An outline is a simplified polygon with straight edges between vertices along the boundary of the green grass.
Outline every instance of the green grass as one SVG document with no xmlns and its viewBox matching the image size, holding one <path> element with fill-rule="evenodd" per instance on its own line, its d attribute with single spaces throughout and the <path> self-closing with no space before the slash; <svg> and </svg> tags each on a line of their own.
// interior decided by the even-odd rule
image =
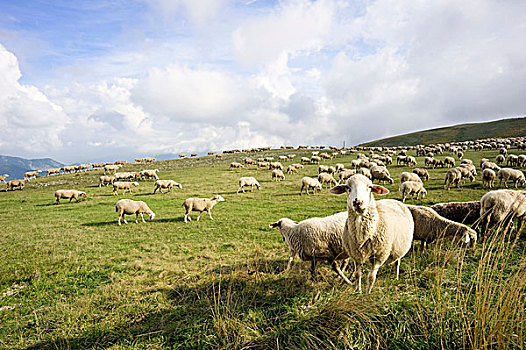
<svg viewBox="0 0 526 350">
<path fill-rule="evenodd" d="M 361 146 L 396 146 L 401 145 L 412 146 L 422 144 L 433 144 L 464 141 L 486 138 L 519 137 L 526 136 L 526 118 L 510 118 L 491 122 L 463 124 L 433 129 L 425 130 L 397 136 L 390 137 L 361 144 Z"/>
<path fill-rule="evenodd" d="M 271 348 L 433 349 L 438 348 L 524 348 L 524 301 L 525 245 L 523 240 L 499 236 L 494 240 L 469 252 L 447 242 L 432 245 L 426 252 L 411 251 L 402 261 L 400 281 L 394 280 L 392 267 L 381 267 L 372 295 L 359 295 L 353 286 L 344 285 L 329 267 L 321 264 L 317 283 L 310 281 L 309 264 L 298 260 L 290 272 L 282 273 L 286 265 L 288 250 L 278 231 L 267 226 L 283 216 L 299 220 L 346 210 L 346 197 L 329 194 L 326 187 L 320 194 L 299 196 L 300 177 L 317 175 L 317 165 L 309 165 L 298 174 L 289 175 L 280 183 L 272 182 L 269 171 L 250 168 L 229 170 L 229 162 L 241 160 L 245 155 L 233 155 L 221 160 L 209 157 L 158 162 L 151 166 L 128 165 L 123 170 L 159 168 L 161 178 L 175 180 L 183 184 L 182 190 L 153 195 L 153 181 L 142 181 L 131 195 L 111 196 L 112 188 L 97 186 L 101 171 L 34 179 L 23 191 L 0 192 L 0 295 L 11 290 L 15 294 L 0 297 L 0 312 L 0 349 L 72 349 Z M 478 200 L 487 190 L 482 188 L 480 178 L 457 189 L 442 190 L 445 169 L 430 169 L 431 181 L 425 184 L 429 195 L 424 199 L 405 203 L 427 205 L 440 202 Z M 129 225 L 117 226 L 114 204 L 120 198 L 144 200 L 157 215 L 155 221 L 136 224 L 128 216 Z M 214 222 L 204 213 L 199 222 L 184 223 L 182 201 L 190 196 L 209 197 L 220 193 L 226 200 L 213 208 Z M 54 205 L 53 191 L 61 188 L 76 188 L 87 192 L 88 200 Z M 236 195 L 237 179 L 242 176 L 255 176 L 262 185 L 261 191 Z M 465 155 L 477 164 L 481 157 L 494 158 L 497 151 L 469 152 Z M 391 192 L 382 198 L 400 198 L 397 182 L 387 186 Z M 343 163 L 348 167 L 354 155 L 332 159 L 326 164 Z M 389 166 L 395 181 L 406 167 Z M 18 289 L 12 287 L 27 281 L 27 287 Z M 36 269 L 41 275 L 29 280 Z M 266 152 L 276 156 L 286 151 Z M 298 160 L 303 153 L 295 151 Z"/>
</svg>

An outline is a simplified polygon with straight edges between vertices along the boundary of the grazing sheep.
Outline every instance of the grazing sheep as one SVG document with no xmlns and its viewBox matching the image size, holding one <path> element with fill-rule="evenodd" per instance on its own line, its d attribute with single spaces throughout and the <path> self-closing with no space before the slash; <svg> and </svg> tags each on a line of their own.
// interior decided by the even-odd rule
<svg viewBox="0 0 526 350">
<path fill-rule="evenodd" d="M 303 177 L 301 180 L 302 186 L 300 190 L 300 195 L 301 195 L 304 188 L 306 189 L 307 196 L 309 194 L 308 190 L 310 187 L 315 195 L 316 191 L 316 190 L 321 191 L 322 187 L 321 183 L 316 179 L 309 177 Z"/>
<path fill-rule="evenodd" d="M 131 190 L 133 186 L 139 186 L 139 183 L 137 182 L 121 182 L 115 181 L 113 184 L 113 195 L 118 195 L 117 189 L 124 189 L 123 194 L 128 190 L 131 194 L 132 192 L 132 190 Z"/>
<path fill-rule="evenodd" d="M 379 185 L 375 185 L 363 175 L 357 174 L 348 179 L 346 183 L 332 188 L 331 193 L 338 194 L 347 193 L 347 200 L 348 216 L 343 235 L 344 246 L 346 251 L 354 261 L 356 265 L 356 272 L 358 283 L 358 290 L 361 291 L 362 265 L 367 262 L 372 262 L 372 267 L 368 277 L 367 293 L 370 292 L 375 282 L 378 269 L 384 264 L 396 263 L 397 279 L 399 275 L 400 260 L 410 250 L 413 238 L 414 223 L 411 213 L 405 204 L 390 199 L 375 201 L 373 194 L 386 194 L 390 191 Z"/>
<path fill-rule="evenodd" d="M 390 176 L 390 174 L 387 168 L 383 166 L 374 166 L 370 168 L 371 178 L 372 181 L 378 180 L 383 182 L 387 182 L 393 185 L 394 181 Z"/>
<path fill-rule="evenodd" d="M 427 243 L 431 243 L 442 237 L 454 237 L 471 247 L 475 246 L 477 239 L 477 232 L 463 224 L 453 221 L 441 216 L 434 210 L 430 208 L 422 206 L 407 205 L 413 217 L 414 225 L 414 229 L 413 240 L 417 240 L 421 241 L 422 250 L 426 248 Z"/>
<path fill-rule="evenodd" d="M 247 157 L 247 158 L 244 159 L 244 163 L 247 164 L 252 165 L 256 165 L 256 161 L 252 159 Z"/>
<path fill-rule="evenodd" d="M 487 168 L 482 171 L 482 185 L 485 186 L 487 185 L 490 189 L 491 187 L 492 189 L 496 175 L 495 171 L 489 168 Z"/>
<path fill-rule="evenodd" d="M 310 162 L 313 163 L 319 164 L 321 161 L 321 157 L 319 156 L 313 156 L 310 158 Z"/>
<path fill-rule="evenodd" d="M 455 159 L 453 157 L 449 157 L 449 156 L 444 158 L 444 163 L 448 168 L 456 166 L 455 165 Z"/>
<path fill-rule="evenodd" d="M 198 211 L 200 212 L 197 218 L 198 222 L 203 211 L 207 211 L 211 220 L 214 220 L 211 214 L 211 210 L 216 204 L 225 200 L 221 195 L 217 195 L 209 199 L 197 198 L 188 198 L 181 204 L 185 209 L 184 222 L 191 221 L 189 214 L 192 211 Z"/>
<path fill-rule="evenodd" d="M 505 159 L 504 155 L 500 154 L 496 156 L 496 163 L 498 164 L 502 164 L 504 163 L 506 159 Z"/>
<path fill-rule="evenodd" d="M 404 202 L 407 197 L 411 195 L 413 199 L 418 199 L 420 195 L 423 199 L 427 193 L 427 191 L 423 186 L 422 182 L 414 181 L 406 181 L 401 184 L 399 189 L 402 193 L 402 202 Z"/>
<path fill-rule="evenodd" d="M 69 203 L 71 203 L 71 200 L 74 199 L 78 202 L 80 202 L 79 197 L 87 198 L 87 196 L 85 192 L 76 190 L 57 190 L 55 193 L 56 201 L 55 205 L 56 204 L 60 204 L 60 199 L 64 198 L 65 199 L 69 199 Z"/>
<path fill-rule="evenodd" d="M 61 168 L 51 168 L 46 171 L 46 176 L 49 176 L 53 174 L 59 174 L 61 170 Z"/>
<path fill-rule="evenodd" d="M 298 169 L 293 165 L 289 165 L 286 170 L 287 175 L 288 174 L 291 174 L 298 171 Z"/>
<path fill-rule="evenodd" d="M 5 179 L 10 176 L 7 174 L 3 174 L 5 175 L 0 176 L 0 182 L 4 182 L 5 184 Z"/>
<path fill-rule="evenodd" d="M 508 180 L 510 180 L 515 183 L 515 188 L 517 188 L 519 184 L 523 187 L 526 182 L 525 176 L 523 172 L 519 170 L 510 168 L 502 168 L 502 169 L 498 171 L 497 175 L 499 179 L 499 186 L 503 185 L 502 184 L 502 180 L 504 180 L 505 187 L 508 188 L 508 183 L 507 185 Z"/>
<path fill-rule="evenodd" d="M 155 185 L 155 188 L 153 193 L 155 194 L 158 189 L 160 193 L 164 193 L 162 191 L 163 188 L 167 188 L 169 190 L 166 192 L 171 192 L 174 186 L 180 188 L 178 189 L 182 189 L 182 185 L 181 184 L 176 182 L 173 180 L 157 180 L 154 185 Z"/>
<path fill-rule="evenodd" d="M 340 163 L 336 163 L 334 167 L 335 167 L 336 171 L 339 172 L 343 171 L 345 169 L 345 165 Z"/>
<path fill-rule="evenodd" d="M 322 186 L 326 183 L 334 185 L 334 186 L 338 184 L 338 183 L 330 173 L 323 173 L 323 172 L 318 175 L 318 180 Z"/>
<path fill-rule="evenodd" d="M 99 187 L 101 187 L 104 183 L 107 187 L 108 184 L 112 184 L 116 181 L 116 177 L 114 176 L 109 176 L 103 175 L 99 177 Z"/>
<path fill-rule="evenodd" d="M 296 169 L 299 169 L 297 170 L 302 169 L 304 168 L 304 165 L 298 163 L 294 163 L 290 165 L 294 166 Z"/>
<path fill-rule="evenodd" d="M 501 169 L 496 163 L 488 161 L 486 161 L 481 164 L 481 168 L 482 172 L 484 169 L 491 169 L 498 172 Z"/>
<path fill-rule="evenodd" d="M 253 177 L 241 177 L 238 182 L 239 182 L 239 187 L 237 191 L 238 194 L 241 189 L 244 193 L 245 192 L 244 187 L 247 186 L 251 186 L 251 190 L 252 192 L 255 185 L 259 191 L 261 188 L 261 187 L 258 181 Z"/>
<path fill-rule="evenodd" d="M 12 180 L 7 183 L 7 190 L 13 190 L 16 188 L 20 188 L 18 189 L 23 190 L 24 187 L 27 181 L 28 180 Z"/>
<path fill-rule="evenodd" d="M 303 163 L 307 164 L 311 162 L 310 158 L 306 157 L 301 157 L 300 160 L 301 163 Z"/>
<path fill-rule="evenodd" d="M 463 158 L 462 157 L 464 156 L 464 153 L 461 151 L 459 151 L 458 153 L 457 151 L 457 156 L 459 160 Z"/>
<path fill-rule="evenodd" d="M 40 170 L 35 170 L 37 171 L 33 171 L 25 172 L 24 177 L 24 179 L 28 181 L 32 178 L 36 178 Z"/>
<path fill-rule="evenodd" d="M 118 180 L 123 180 L 134 179 L 135 177 L 135 173 L 131 172 L 116 172 L 114 175 L 115 179 Z"/>
<path fill-rule="evenodd" d="M 402 183 L 408 181 L 413 181 L 422 182 L 422 181 L 418 175 L 416 173 L 402 172 L 400 178 L 400 183 Z"/>
<path fill-rule="evenodd" d="M 149 179 L 150 178 L 154 178 L 155 180 L 159 180 L 158 174 L 156 173 L 160 171 L 157 169 L 147 169 L 140 171 L 140 177 Z"/>
<path fill-rule="evenodd" d="M 440 203 L 436 204 L 431 207 L 434 210 L 440 215 L 446 218 L 456 222 L 461 223 L 468 225 L 473 225 L 478 223 L 480 216 L 480 201 L 470 201 L 468 202 L 452 202 Z"/>
<path fill-rule="evenodd" d="M 509 154 L 507 158 L 506 163 L 507 166 L 517 166 L 518 160 L 518 156 L 513 154 Z"/>
<path fill-rule="evenodd" d="M 283 170 L 283 167 L 281 163 L 279 162 L 271 162 L 269 165 L 269 170 L 275 169 L 282 170 Z"/>
<path fill-rule="evenodd" d="M 339 177 L 340 175 L 340 181 L 344 181 L 348 179 L 351 176 L 357 173 L 356 172 L 354 169 L 344 169 L 344 170 L 340 172 Z"/>
<path fill-rule="evenodd" d="M 367 168 L 362 167 L 358 169 L 356 173 L 359 174 L 360 174 L 372 180 L 372 175 L 369 169 Z"/>
<path fill-rule="evenodd" d="M 105 165 L 104 166 L 104 172 L 113 172 L 115 173 L 118 169 L 122 167 L 122 165 L 118 164 L 117 165 L 111 164 L 107 164 Z M 67 172 L 66 170 L 63 172 Z"/>
<path fill-rule="evenodd" d="M 122 199 L 116 202 L 115 211 L 119 214 L 118 219 L 118 225 L 121 225 L 121 218 L 123 219 L 125 224 L 128 224 L 123 215 L 131 215 L 136 214 L 136 223 L 138 223 L 138 217 L 140 213 L 142 222 L 145 222 L 143 215 L 144 212 L 149 215 L 149 220 L 154 220 L 156 214 L 147 206 L 145 202 L 141 201 L 136 201 L 129 199 Z"/>
<path fill-rule="evenodd" d="M 257 169 L 264 168 L 268 167 L 270 163 L 265 161 L 258 161 L 257 164 Z"/>
<path fill-rule="evenodd" d="M 329 169 L 329 166 L 325 165 L 319 165 L 318 169 L 318 173 L 322 173 L 323 172 L 328 173 Z"/>
<path fill-rule="evenodd" d="M 233 162 L 230 164 L 230 168 L 244 168 L 244 165 L 240 163 L 236 162 Z"/>
<path fill-rule="evenodd" d="M 444 189 L 450 190 L 451 185 L 454 184 L 458 189 L 460 186 L 460 180 L 462 179 L 462 175 L 461 171 L 457 168 L 452 168 L 447 171 L 444 183 Z"/>
<path fill-rule="evenodd" d="M 316 264 L 318 260 L 324 260 L 328 261 L 336 272 L 347 284 L 351 283 L 343 273 L 336 260 L 344 260 L 344 264 L 349 257 L 344 248 L 343 243 L 342 236 L 347 220 L 347 212 L 342 212 L 326 217 L 321 218 L 317 217 L 304 220 L 298 223 L 287 218 L 283 218 L 269 225 L 270 228 L 278 228 L 289 249 L 289 257 L 286 271 L 290 269 L 294 258 L 297 254 L 304 261 L 311 261 L 311 276 L 312 280 L 316 280 Z"/>
<path fill-rule="evenodd" d="M 483 240 L 489 230 L 498 225 L 501 225 L 505 234 L 509 229 L 514 218 L 518 218 L 518 223 L 517 232 L 520 232 L 526 218 L 526 191 L 506 190 L 495 190 L 487 193 L 481 198 L 480 202 L 481 206 L 480 210 L 481 226 L 481 240 Z"/>
<path fill-rule="evenodd" d="M 413 173 L 418 175 L 419 178 L 424 181 L 428 181 L 430 177 L 428 170 L 424 168 L 415 168 L 414 170 L 413 168 Z"/>
<path fill-rule="evenodd" d="M 278 169 L 274 169 L 271 174 L 272 180 L 280 181 L 285 179 L 285 176 L 282 170 Z"/>
</svg>

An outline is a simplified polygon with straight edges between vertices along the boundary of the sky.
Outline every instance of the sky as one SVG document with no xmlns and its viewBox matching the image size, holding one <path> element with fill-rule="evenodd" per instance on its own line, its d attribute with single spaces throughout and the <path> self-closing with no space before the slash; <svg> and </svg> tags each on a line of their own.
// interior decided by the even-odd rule
<svg viewBox="0 0 526 350">
<path fill-rule="evenodd" d="M 424 129 L 469 122 L 479 122 L 526 115 L 526 0 L 317 0 L 272 1 L 268 0 L 28 0 L 22 1 L 0 0 L 0 154 L 30 158 L 50 157 L 65 163 L 128 160 L 139 157 L 184 153 L 200 153 L 237 148 L 290 145 L 355 145 L 362 142 Z"/>
</svg>

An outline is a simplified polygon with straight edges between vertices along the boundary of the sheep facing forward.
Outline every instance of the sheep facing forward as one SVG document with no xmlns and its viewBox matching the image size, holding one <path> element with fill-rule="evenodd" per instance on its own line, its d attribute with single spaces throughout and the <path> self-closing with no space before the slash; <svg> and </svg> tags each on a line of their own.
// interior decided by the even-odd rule
<svg viewBox="0 0 526 350">
<path fill-rule="evenodd" d="M 413 240 L 417 240 L 421 241 L 422 250 L 426 248 L 427 243 L 431 243 L 442 237 L 454 237 L 471 247 L 475 246 L 477 239 L 477 233 L 472 229 L 465 225 L 448 219 L 441 216 L 434 210 L 430 208 L 422 206 L 407 205 L 413 217 L 414 225 L 414 229 Z"/>
<path fill-rule="evenodd" d="M 60 199 L 69 199 L 69 204 L 73 198 L 74 199 L 78 202 L 80 202 L 79 197 L 86 198 L 87 198 L 87 196 L 85 192 L 76 190 L 57 190 L 54 195 L 55 195 L 56 199 L 56 203 L 54 204 L 60 204 Z"/>
<path fill-rule="evenodd" d="M 124 217 L 124 215 L 131 215 L 136 214 L 136 223 L 138 223 L 138 217 L 140 213 L 142 222 L 145 222 L 143 215 L 143 213 L 149 214 L 149 219 L 152 220 L 155 218 L 155 213 L 147 206 L 145 202 L 141 201 L 136 201 L 128 199 L 122 199 L 116 202 L 115 211 L 119 214 L 118 219 L 118 225 L 121 225 L 121 219 L 123 219 L 124 223 L 127 224 L 127 222 Z"/>
<path fill-rule="evenodd" d="M 184 222 L 191 221 L 189 214 L 192 211 L 198 211 L 200 212 L 196 220 L 199 221 L 201 214 L 205 211 L 207 211 L 211 220 L 214 220 L 211 214 L 211 210 L 216 204 L 225 200 L 221 195 L 217 195 L 209 199 L 197 198 L 189 198 L 184 201 L 182 205 L 185 209 Z"/>
<path fill-rule="evenodd" d="M 113 195 L 118 195 L 118 189 L 124 189 L 123 194 L 125 194 L 127 189 L 130 193 L 132 193 L 132 190 L 131 190 L 133 186 L 139 186 L 139 183 L 137 182 L 121 182 L 115 181 L 113 184 Z"/>
<path fill-rule="evenodd" d="M 367 293 L 370 292 L 375 282 L 378 269 L 385 264 L 396 263 L 396 275 L 398 280 L 400 262 L 401 258 L 406 255 L 412 245 L 414 225 L 411 213 L 405 204 L 390 199 L 375 201 L 373 194 L 386 194 L 390 192 L 385 188 L 374 184 L 364 176 L 357 174 L 349 178 L 345 184 L 337 186 L 331 189 L 331 193 L 338 194 L 347 193 L 348 218 L 343 233 L 344 248 L 356 264 L 356 272 L 358 283 L 358 290 L 361 291 L 362 265 L 367 262 L 372 262 L 372 267 L 368 276 Z"/>
<path fill-rule="evenodd" d="M 239 187 L 237 191 L 238 194 L 240 190 L 242 190 L 244 194 L 245 190 L 244 189 L 245 186 L 250 186 L 251 188 L 251 190 L 252 192 L 255 185 L 259 191 L 261 188 L 261 186 L 257 180 L 253 177 L 241 177 L 238 182 L 239 183 Z"/>
<path fill-rule="evenodd" d="M 324 260 L 328 261 L 336 272 L 345 282 L 350 284 L 349 280 L 343 273 L 337 261 L 344 260 L 344 265 L 349 257 L 343 246 L 342 234 L 347 220 L 347 212 L 342 212 L 326 217 L 321 218 L 317 217 L 304 220 L 299 223 L 287 218 L 283 218 L 269 225 L 270 228 L 278 228 L 289 249 L 289 257 L 286 271 L 290 269 L 294 258 L 297 254 L 304 261 L 311 261 L 311 276 L 312 280 L 316 280 L 316 264 L 318 260 Z"/>
<path fill-rule="evenodd" d="M 155 185 L 155 188 L 153 193 L 155 194 L 158 189 L 160 193 L 164 193 L 162 191 L 163 188 L 169 190 L 166 192 L 171 192 L 174 186 L 180 188 L 178 189 L 182 189 L 182 184 L 178 183 L 173 180 L 157 180 L 154 185 Z"/>
</svg>

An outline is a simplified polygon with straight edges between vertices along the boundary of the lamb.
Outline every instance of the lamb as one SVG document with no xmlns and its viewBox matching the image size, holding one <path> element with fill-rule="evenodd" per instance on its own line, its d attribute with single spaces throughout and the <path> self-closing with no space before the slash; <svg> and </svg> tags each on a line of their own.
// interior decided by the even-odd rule
<svg viewBox="0 0 526 350">
<path fill-rule="evenodd" d="M 423 186 L 422 182 L 414 181 L 406 181 L 401 184 L 399 189 L 402 193 L 402 202 L 405 202 L 405 200 L 410 194 L 415 200 L 415 196 L 417 200 L 418 199 L 420 195 L 423 199 L 427 193 L 427 191 Z"/>
<path fill-rule="evenodd" d="M 240 163 L 236 162 L 233 162 L 230 164 L 230 168 L 244 168 L 244 165 Z"/>
<path fill-rule="evenodd" d="M 372 193 L 381 194 L 390 193 L 387 189 L 379 185 L 375 185 L 363 175 L 357 174 L 349 178 L 345 184 L 339 185 L 331 189 L 331 193 L 338 194 L 347 193 L 347 206 L 348 216 L 343 235 L 344 249 L 356 263 L 356 272 L 358 283 L 358 289 L 361 293 L 362 265 L 367 262 L 372 262 L 372 267 L 368 277 L 366 292 L 370 293 L 375 282 L 378 269 L 385 264 L 396 263 L 396 275 L 398 280 L 400 262 L 401 258 L 406 255 L 412 245 L 414 225 L 410 210 L 403 204 L 395 200 L 386 199 L 376 202 Z"/>
<path fill-rule="evenodd" d="M 487 185 L 490 188 L 492 188 L 496 177 L 495 171 L 489 168 L 487 168 L 482 171 L 482 185 L 485 186 Z"/>
<path fill-rule="evenodd" d="M 237 191 L 238 194 L 241 189 L 244 193 L 245 192 L 244 187 L 247 186 L 251 186 L 251 190 L 252 192 L 255 185 L 259 191 L 261 188 L 261 187 L 258 181 L 253 177 L 241 177 L 238 182 L 239 182 L 239 187 Z"/>
<path fill-rule="evenodd" d="M 325 183 L 334 184 L 332 185 L 337 185 L 338 183 L 331 174 L 322 172 L 318 176 L 318 180 L 322 186 Z"/>
<path fill-rule="evenodd" d="M 273 169 L 271 175 L 273 180 L 280 181 L 285 179 L 285 176 L 282 170 L 278 169 Z"/>
<path fill-rule="evenodd" d="M 390 176 L 390 174 L 387 168 L 383 166 L 374 166 L 370 168 L 371 176 L 371 180 L 373 181 L 378 180 L 384 182 L 388 182 L 393 185 L 394 181 Z"/>
<path fill-rule="evenodd" d="M 0 176 L 0 182 L 4 182 L 4 183 L 6 182 L 5 179 L 10 176 L 7 174 L 3 174 L 5 175 Z"/>
<path fill-rule="evenodd" d="M 131 194 L 132 192 L 131 190 L 133 186 L 139 186 L 139 183 L 137 182 L 121 182 L 115 181 L 113 184 L 113 195 L 118 195 L 117 189 L 124 189 L 123 194 L 128 190 Z"/>
<path fill-rule="evenodd" d="M 56 192 L 55 190 L 56 204 L 55 202 L 56 205 L 60 204 L 60 198 L 69 199 L 69 203 L 71 203 L 71 200 L 74 199 L 78 202 L 80 202 L 79 197 L 86 198 L 87 198 L 87 196 L 85 192 L 76 190 L 57 190 Z"/>
<path fill-rule="evenodd" d="M 18 189 L 23 190 L 24 187 L 27 181 L 28 180 L 12 180 L 7 183 L 7 190 L 13 190 L 16 188 L 20 188 Z"/>
<path fill-rule="evenodd" d="M 413 240 L 417 240 L 421 241 L 422 250 L 426 248 L 427 243 L 431 243 L 442 237 L 454 237 L 461 240 L 470 247 L 474 247 L 477 240 L 477 232 L 465 225 L 448 219 L 441 216 L 434 210 L 430 208 L 422 206 L 406 205 L 411 212 L 414 223 L 414 227 Z"/>
<path fill-rule="evenodd" d="M 498 171 L 497 175 L 499 179 L 499 187 L 502 183 L 502 180 L 504 180 L 505 187 L 508 188 L 508 183 L 507 185 L 508 180 L 510 180 L 515 183 L 515 188 L 517 188 L 519 183 L 523 187 L 526 182 L 525 176 L 523 172 L 519 170 L 510 168 L 502 168 L 502 169 Z"/>
<path fill-rule="evenodd" d="M 402 172 L 400 178 L 400 183 L 402 183 L 408 181 L 413 181 L 422 182 L 422 181 L 418 175 L 414 173 L 404 172 Z"/>
<path fill-rule="evenodd" d="M 118 214 L 119 214 L 118 219 L 118 225 L 121 226 L 121 218 L 123 219 L 125 224 L 128 224 L 123 215 L 131 215 L 136 214 L 136 223 L 138 223 L 138 217 L 140 213 L 142 222 L 145 222 L 143 215 L 144 212 L 148 215 L 150 220 L 154 220 L 156 214 L 149 208 L 145 202 L 141 201 L 136 201 L 129 199 L 122 199 L 116 202 L 115 209 Z"/>
<path fill-rule="evenodd" d="M 176 182 L 173 180 L 157 180 L 154 185 L 155 185 L 155 188 L 153 193 L 155 194 L 158 189 L 160 193 L 164 193 L 162 191 L 163 188 L 167 188 L 169 190 L 166 192 L 171 192 L 174 186 L 180 188 L 178 189 L 182 189 L 182 185 L 181 184 Z"/>
<path fill-rule="evenodd" d="M 308 190 L 310 187 L 315 195 L 316 191 L 316 190 L 321 191 L 322 187 L 321 183 L 316 179 L 309 177 L 303 177 L 301 180 L 302 186 L 300 190 L 300 195 L 301 195 L 304 188 L 306 189 L 307 196 L 309 194 Z"/>
<path fill-rule="evenodd" d="M 321 218 L 317 217 L 304 220 L 298 223 L 287 218 L 283 218 L 269 225 L 270 228 L 278 228 L 289 249 L 289 257 L 286 271 L 290 270 L 294 257 L 299 254 L 300 259 L 304 261 L 311 261 L 311 276 L 312 280 L 316 280 L 316 264 L 318 260 L 324 260 L 328 261 L 339 276 L 347 283 L 351 283 L 343 273 L 336 260 L 344 260 L 344 265 L 349 256 L 345 251 L 343 244 L 342 236 L 347 220 L 347 212 L 342 212 L 330 216 Z"/>
<path fill-rule="evenodd" d="M 225 200 L 221 195 L 217 195 L 209 199 L 197 198 L 187 198 L 182 204 L 186 211 L 184 217 L 184 222 L 191 221 L 189 214 L 192 211 L 199 211 L 200 213 L 197 218 L 198 222 L 203 211 L 207 211 L 211 220 L 214 220 L 211 214 L 211 210 L 216 204 Z"/>
<path fill-rule="evenodd" d="M 414 170 L 413 168 L 413 173 L 418 175 L 420 179 L 427 181 L 429 181 L 430 176 L 428 170 L 424 168 L 415 168 Z"/>
<path fill-rule="evenodd" d="M 141 171 L 140 172 L 140 177 L 143 178 L 154 178 L 155 180 L 159 180 L 158 174 L 156 173 L 160 171 L 157 169 L 146 169 Z"/>
<path fill-rule="evenodd" d="M 480 213 L 480 201 L 471 201 L 467 202 L 454 202 L 438 203 L 430 207 L 434 210 L 440 215 L 446 218 L 459 223 L 463 223 L 469 225 L 473 225 L 479 223 Z"/>
<path fill-rule="evenodd" d="M 99 187 L 100 187 L 104 184 L 106 184 L 106 187 L 109 183 L 110 184 L 114 185 L 112 184 L 116 181 L 116 177 L 114 176 L 109 176 L 103 175 L 99 177 Z"/>
<path fill-rule="evenodd" d="M 489 230 L 498 225 L 502 226 L 505 234 L 510 228 L 510 226 L 514 218 L 518 218 L 518 223 L 517 232 L 520 232 L 526 218 L 526 191 L 506 190 L 495 190 L 487 193 L 481 198 L 480 202 L 481 206 L 480 210 L 481 224 L 481 240 L 483 240 Z"/>
</svg>

